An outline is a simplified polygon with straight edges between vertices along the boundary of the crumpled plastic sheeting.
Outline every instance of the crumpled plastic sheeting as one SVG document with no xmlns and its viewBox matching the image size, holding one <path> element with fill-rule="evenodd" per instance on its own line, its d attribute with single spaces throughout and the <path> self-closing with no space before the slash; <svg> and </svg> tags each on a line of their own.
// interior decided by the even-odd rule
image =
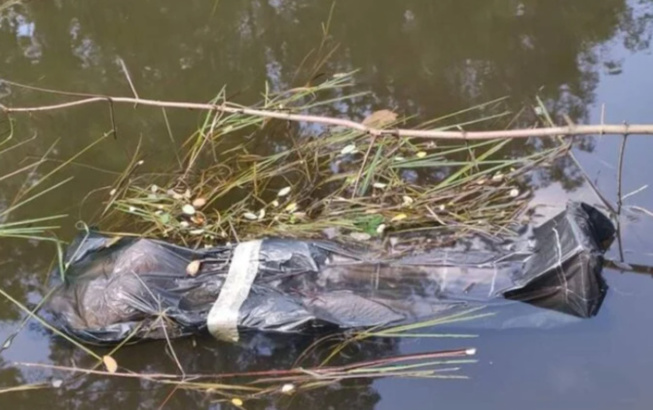
<svg viewBox="0 0 653 410">
<path fill-rule="evenodd" d="M 259 269 L 248 295 L 238 312 L 238 329 L 290 333 L 363 328 L 409 323 L 443 316 L 476 306 L 499 305 L 517 301 L 587 319 L 597 313 L 608 289 L 601 275 L 604 252 L 616 234 L 613 225 L 602 213 L 586 204 L 571 202 L 566 210 L 534 230 L 528 246 L 517 250 L 474 250 L 437 249 L 409 255 L 388 255 L 369 249 L 347 248 L 335 242 L 282 239 L 277 238 L 263 239 L 259 256 Z M 117 343 L 128 337 L 132 340 L 170 338 L 206 332 L 208 313 L 219 295 L 227 274 L 235 246 L 224 246 L 203 250 L 192 250 L 155 240 L 132 238 L 115 239 L 92 232 L 80 235 L 67 250 L 65 280 L 59 282 L 60 272 L 56 269 L 52 275 L 55 291 L 48 305 L 56 327 L 89 343 Z M 200 271 L 192 277 L 185 269 L 192 260 L 202 260 Z"/>
</svg>

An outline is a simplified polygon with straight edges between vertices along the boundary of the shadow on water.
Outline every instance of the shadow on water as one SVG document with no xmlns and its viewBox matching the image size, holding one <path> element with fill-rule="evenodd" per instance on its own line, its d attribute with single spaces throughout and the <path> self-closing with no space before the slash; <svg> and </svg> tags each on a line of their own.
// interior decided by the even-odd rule
<svg viewBox="0 0 653 410">
<path fill-rule="evenodd" d="M 322 107 L 322 114 L 361 119 L 372 110 L 387 108 L 425 120 L 503 96 L 510 97 L 504 108 L 515 112 L 539 94 L 557 122 L 564 123 L 565 114 L 574 122 L 600 122 L 600 103 L 614 101 L 622 120 L 650 122 L 651 93 L 635 98 L 638 88 L 651 85 L 645 67 L 650 67 L 651 1 L 635 0 L 411 1 L 362 0 L 337 3 L 330 21 L 327 51 L 338 45 L 317 72 L 301 62 L 322 40 L 321 24 L 328 19 L 332 3 L 304 1 L 111 1 L 85 2 L 69 1 L 4 2 L 0 7 L 1 78 L 50 88 L 117 95 L 131 95 L 118 59 L 125 60 L 140 96 L 171 100 L 208 101 L 226 84 L 231 99 L 245 104 L 258 100 L 266 80 L 276 91 L 301 84 L 317 76 L 358 69 L 357 90 L 372 92 L 349 103 Z M 653 336 L 646 326 L 653 284 L 647 275 L 620 274 L 611 268 L 605 272 L 611 289 L 600 317 L 561 329 L 483 332 L 474 343 L 480 349 L 482 362 L 467 371 L 472 381 L 391 380 L 347 383 L 274 402 L 247 403 L 247 408 L 364 408 L 433 407 L 437 402 L 450 409 L 492 408 L 577 409 L 647 408 L 653 397 L 647 382 L 653 361 L 645 351 Z M 64 212 L 71 215 L 60 234 L 69 240 L 75 222 L 93 214 L 106 192 L 81 201 L 90 191 L 111 183 L 127 162 L 139 138 L 143 139 L 148 170 L 166 169 L 177 160 L 161 110 L 117 108 L 119 140 L 107 140 L 60 174 L 62 179 L 71 174 L 76 180 L 16 214 L 35 216 Z M 0 408 L 71 408 L 75 409 L 158 408 L 171 390 L 119 379 L 87 377 L 61 388 L 0 395 Z M 21 166 L 26 158 L 40 156 L 58 139 L 52 158 L 64 160 L 110 129 L 107 107 L 91 106 L 64 111 L 17 117 L 16 139 L 21 140 L 37 135 L 37 143 L 22 147 L 0 163 L 0 175 Z M 257 349 L 220 345 L 200 339 L 195 347 L 189 338 L 174 344 L 185 367 L 212 372 L 286 367 L 310 342 L 259 343 Z M 0 388 L 45 380 L 51 375 L 46 370 L 14 368 L 12 361 L 88 365 L 86 357 L 31 323 L 0 357 Z M 37 304 L 54 251 L 48 244 L 3 240 L 0 246 L 0 286 L 21 301 Z M 594 202 L 594 196 L 570 161 L 562 161 L 530 181 L 537 190 L 534 202 L 558 206 L 570 197 Z M 604 138 L 586 138 L 575 143 L 583 163 L 602 189 L 614 198 L 618 143 Z M 643 265 L 652 265 L 649 234 L 653 224 L 648 215 L 631 211 L 623 224 L 627 260 Z M 135 371 L 176 371 L 163 343 L 150 343 L 123 349 L 116 357 Z M 653 171 L 647 154 L 653 147 L 645 138 L 631 137 L 623 190 L 630 193 L 645 184 Z M 351 352 L 351 358 L 360 359 L 458 346 L 455 341 L 388 341 Z M 60 100 L 58 96 L 22 90 L 0 81 L 0 103 L 7 105 L 37 105 Z M 198 127 L 198 114 L 170 110 L 171 135 L 178 142 Z M 203 395 L 180 391 L 170 397 L 165 408 L 212 408 Z M 23 315 L 3 299 L 0 303 L 0 341 L 11 333 Z M 1 182 L 0 209 L 5 205 L 24 180 L 12 179 Z M 653 209 L 653 196 L 646 190 L 628 199 L 628 204 Z M 541 149 L 542 142 L 521 142 L 510 145 L 515 154 Z M 274 150 L 284 140 L 262 137 L 260 149 Z"/>
</svg>

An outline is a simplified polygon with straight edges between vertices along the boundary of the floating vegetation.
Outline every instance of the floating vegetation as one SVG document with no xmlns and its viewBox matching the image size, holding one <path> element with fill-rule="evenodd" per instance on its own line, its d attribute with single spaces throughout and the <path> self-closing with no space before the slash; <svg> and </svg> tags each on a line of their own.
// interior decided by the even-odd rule
<svg viewBox="0 0 653 410">
<path fill-rule="evenodd" d="M 112 356 L 119 347 L 104 356 L 91 352 L 92 356 L 103 365 L 89 368 L 61 366 L 35 363 L 18 363 L 19 366 L 54 370 L 72 374 L 70 378 L 57 379 L 59 386 L 75 380 L 74 374 L 80 374 L 137 379 L 156 385 L 169 385 L 177 389 L 197 391 L 208 395 L 216 401 L 236 403 L 244 403 L 272 396 L 288 396 L 356 379 L 376 379 L 389 377 L 463 380 L 468 378 L 462 372 L 465 367 L 476 363 L 476 349 L 470 347 L 457 349 L 367 358 L 341 363 L 348 347 L 365 348 L 365 342 L 375 343 L 374 339 L 389 337 L 400 339 L 404 337 L 416 337 L 418 331 L 444 325 L 484 318 L 492 313 L 479 313 L 479 309 L 470 309 L 435 320 L 426 321 L 405 326 L 396 326 L 351 333 L 347 335 L 333 334 L 317 341 L 300 355 L 294 365 L 281 369 L 192 374 L 188 373 L 177 374 L 155 373 L 136 373 L 129 370 L 129 363 L 121 363 Z M 460 335 L 424 333 L 422 337 L 476 337 L 473 335 Z M 315 364 L 315 359 L 322 357 L 319 363 Z"/>
<path fill-rule="evenodd" d="M 16 238 L 58 241 L 48 233 L 60 226 L 52 224 L 66 215 L 58 215 L 35 218 L 28 218 L 15 221 L 10 220 L 10 215 L 24 206 L 37 200 L 48 193 L 57 189 L 70 180 L 64 180 L 39 191 L 38 189 L 54 172 L 48 174 L 40 178 L 33 178 L 38 167 L 46 161 L 44 157 L 0 176 L 0 183 L 5 183 L 11 179 L 24 178 L 25 182 L 13 198 L 4 203 L 0 197 L 0 238 Z M 0 160 L 18 148 L 33 141 L 33 138 L 13 143 L 13 129 L 11 120 L 6 119 L 9 129 L 6 136 L 0 136 Z M 9 191 L 2 189 L 5 193 Z"/>
<path fill-rule="evenodd" d="M 103 222 L 117 231 L 162 238 L 187 245 L 199 246 L 265 236 L 299 237 L 303 238 L 326 237 L 359 242 L 396 233 L 441 230 L 461 235 L 471 232 L 485 232 L 509 236 L 528 200 L 528 191 L 521 178 L 536 166 L 552 162 L 569 149 L 569 143 L 561 142 L 522 157 L 506 155 L 510 139 L 471 141 L 435 141 L 431 139 L 401 138 L 391 135 L 371 135 L 361 130 L 339 127 L 293 127 L 284 121 L 242 113 L 210 112 L 202 125 L 184 144 L 184 169 L 172 171 L 167 178 L 138 175 L 136 158 L 111 191 Z M 344 96 L 352 75 L 339 75 L 321 84 L 275 95 L 266 95 L 258 109 L 268 111 L 297 112 L 356 99 L 360 94 Z M 509 124 L 516 119 L 507 113 L 492 115 L 482 114 L 500 107 L 502 100 L 498 100 L 462 111 L 452 116 L 480 117 L 464 125 L 487 122 Z M 386 109 L 370 113 L 362 124 L 390 130 L 400 123 L 397 114 Z M 452 115 L 423 124 L 419 129 L 448 129 L 462 126 L 443 123 Z M 224 105 L 224 91 L 211 103 Z M 282 142 L 270 148 L 270 139 Z M 267 152 L 257 145 L 266 145 Z"/>
</svg>

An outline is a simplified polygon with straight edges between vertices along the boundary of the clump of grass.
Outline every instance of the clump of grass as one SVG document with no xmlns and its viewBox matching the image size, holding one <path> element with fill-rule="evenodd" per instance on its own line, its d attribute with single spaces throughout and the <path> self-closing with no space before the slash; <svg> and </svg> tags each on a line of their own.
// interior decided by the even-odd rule
<svg viewBox="0 0 653 410">
<path fill-rule="evenodd" d="M 155 180 L 134 176 L 131 169 L 113 190 L 105 221 L 130 225 L 130 230 L 138 235 L 164 238 L 188 245 L 197 245 L 267 236 L 278 236 L 308 238 L 336 235 L 341 239 L 361 241 L 393 232 L 407 233 L 425 230 L 444 230 L 461 234 L 481 231 L 510 235 L 510 229 L 528 201 L 519 178 L 536 165 L 552 161 L 569 148 L 565 142 L 516 159 L 505 154 L 509 140 L 443 142 L 370 135 L 357 130 L 337 128 L 314 129 L 287 129 L 281 120 L 266 120 L 252 115 L 209 113 L 201 126 L 185 143 L 184 168 L 166 179 Z M 319 85 L 300 88 L 276 95 L 265 94 L 260 109 L 298 112 L 334 105 L 357 98 L 360 94 L 347 95 L 346 90 L 352 83 L 350 74 L 336 76 Z M 478 115 L 478 119 L 453 126 L 487 122 L 509 124 L 509 113 L 482 114 L 501 105 L 500 99 L 456 113 L 457 117 Z M 370 114 L 363 122 L 376 127 L 391 128 L 398 124 L 397 115 L 387 109 Z M 262 135 L 282 141 L 268 153 L 257 148 Z M 433 129 L 451 116 L 428 121 L 419 127 Z M 213 102 L 224 103 L 224 89 Z M 117 218 L 118 213 L 128 215 L 127 221 Z"/>
<path fill-rule="evenodd" d="M 48 233 L 59 227 L 51 223 L 66 216 L 58 215 L 35 218 L 31 218 L 14 221 L 10 221 L 10 215 L 22 207 L 38 199 L 68 182 L 69 180 L 62 181 L 35 193 L 31 193 L 46 180 L 51 174 L 33 181 L 29 187 L 25 184 L 10 202 L 5 204 L 0 203 L 0 238 L 16 238 L 44 240 L 58 242 Z M 0 176 L 0 185 L 13 178 L 25 177 L 25 181 L 29 180 L 34 174 L 39 166 L 45 162 L 45 155 L 44 157 Z M 31 142 L 33 138 L 12 144 L 14 134 L 11 120 L 7 119 L 9 126 L 9 130 L 6 136 L 0 140 L 0 159 L 22 146 Z"/>
</svg>

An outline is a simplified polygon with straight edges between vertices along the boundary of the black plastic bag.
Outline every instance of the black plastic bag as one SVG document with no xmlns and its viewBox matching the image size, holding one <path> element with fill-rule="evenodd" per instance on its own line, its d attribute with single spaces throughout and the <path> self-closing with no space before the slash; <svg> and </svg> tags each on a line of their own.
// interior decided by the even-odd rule
<svg viewBox="0 0 653 410">
<path fill-rule="evenodd" d="M 116 343 L 128 337 L 132 340 L 170 338 L 209 331 L 219 338 L 236 341 L 242 331 L 261 331 L 290 333 L 361 328 L 409 323 L 451 314 L 472 307 L 518 301 L 583 318 L 594 316 L 599 309 L 607 289 L 601 274 L 604 252 L 616 233 L 612 224 L 600 211 L 581 203 L 570 203 L 566 210 L 534 230 L 525 247 L 517 244 L 497 250 L 475 249 L 436 249 L 413 254 L 396 255 L 371 249 L 350 248 L 334 242 L 272 238 L 203 250 L 191 250 L 155 240 L 132 238 L 115 239 L 95 233 L 81 234 L 67 250 L 65 280 L 59 282 L 49 304 L 56 327 L 89 343 Z M 52 273 L 55 280 L 61 276 L 58 270 Z"/>
</svg>

